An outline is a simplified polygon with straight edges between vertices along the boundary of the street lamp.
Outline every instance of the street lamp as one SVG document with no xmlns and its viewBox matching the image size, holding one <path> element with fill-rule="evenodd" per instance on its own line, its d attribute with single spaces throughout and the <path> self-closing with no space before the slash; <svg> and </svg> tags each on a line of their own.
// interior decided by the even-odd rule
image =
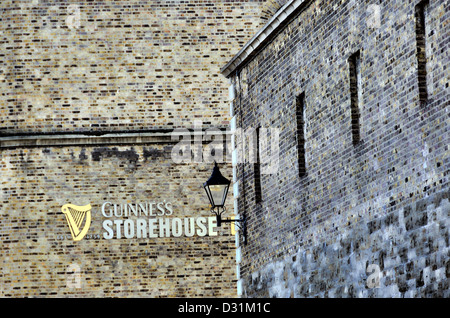
<svg viewBox="0 0 450 318">
<path fill-rule="evenodd" d="M 231 219 L 222 219 L 222 215 L 226 210 L 225 203 L 231 181 L 226 178 L 222 175 L 216 162 L 215 163 L 212 173 L 210 177 L 203 185 L 207 195 L 210 202 L 211 210 L 216 216 L 217 222 L 217 226 L 220 227 L 222 223 L 228 223 L 235 222 L 243 231 L 244 239 L 245 245 L 247 241 L 246 234 L 246 218 L 233 220 Z"/>
</svg>

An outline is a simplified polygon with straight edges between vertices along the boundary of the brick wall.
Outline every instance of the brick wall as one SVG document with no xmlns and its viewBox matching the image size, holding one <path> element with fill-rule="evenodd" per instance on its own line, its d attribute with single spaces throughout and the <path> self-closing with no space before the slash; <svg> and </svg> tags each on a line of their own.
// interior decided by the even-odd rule
<svg viewBox="0 0 450 318">
<path fill-rule="evenodd" d="M 225 128 L 230 118 L 226 97 L 228 83 L 220 74 L 220 69 L 283 3 L 258 0 L 228 1 L 113 1 L 5 0 L 0 5 L 0 235 L 2 243 L 0 263 L 0 296 L 12 297 L 35 296 L 104 296 L 195 297 L 236 296 L 235 237 L 230 234 L 229 223 L 222 226 L 217 236 L 206 236 L 107 240 L 103 238 L 101 206 L 106 201 L 123 204 L 165 200 L 172 202 L 174 211 L 167 219 L 211 216 L 202 184 L 210 176 L 213 164 L 208 162 L 177 164 L 171 158 L 172 140 L 157 137 L 179 127 L 192 128 L 195 120 L 201 120 L 204 128 L 212 127 Z M 67 204 L 92 205 L 92 224 L 87 237 L 78 243 L 73 241 L 60 206 Z M 231 167 L 222 165 L 223 173 L 231 179 Z"/>
<path fill-rule="evenodd" d="M 313 296 L 400 297 L 449 296 L 449 236 L 449 183 L 448 76 L 449 2 L 431 1 L 425 6 L 426 80 L 428 99 L 425 104 L 419 94 L 419 77 L 415 18 L 417 1 L 327 1 L 304 1 L 299 12 L 291 21 L 244 64 L 240 65 L 230 77 L 237 92 L 234 102 L 237 126 L 245 130 L 260 127 L 279 129 L 279 164 L 277 173 L 260 175 L 262 201 L 258 203 L 254 179 L 260 177 L 252 163 L 237 164 L 235 169 L 239 191 L 238 204 L 240 213 L 248 215 L 248 245 L 241 247 L 240 280 L 242 296 L 309 297 Z M 305 176 L 299 175 L 299 167 L 296 98 L 304 93 Z M 352 79 L 349 58 L 359 50 L 359 78 Z M 352 129 L 359 126 L 359 141 L 352 138 Z M 378 283 L 372 284 L 372 273 L 377 273 Z M 360 125 L 351 125 L 356 117 Z M 352 109 L 357 105 L 357 117 Z"/>
<path fill-rule="evenodd" d="M 54 1 L 47 0 L 23 1 L 8 1 L 1 1 L 0 52 L 0 133 L 4 134 L 67 131 L 89 131 L 171 129 L 175 127 L 191 127 L 194 118 L 201 118 L 207 126 L 225 126 L 228 122 L 227 107 L 223 92 L 227 89 L 226 80 L 219 74 L 220 68 L 261 26 L 270 10 L 264 10 L 264 0 L 230 1 Z"/>
<path fill-rule="evenodd" d="M 216 229 L 217 236 L 193 236 L 142 238 L 126 238 L 123 227 L 121 237 L 117 239 L 117 231 L 112 239 L 104 239 L 105 230 L 102 224 L 107 218 L 102 215 L 101 207 L 104 201 L 119 204 L 153 202 L 154 216 L 135 216 L 112 218 L 117 220 L 160 219 L 210 217 L 207 198 L 202 185 L 211 175 L 212 163 L 186 164 L 174 164 L 171 157 L 172 145 L 153 144 L 142 146 L 52 147 L 8 150 L 0 152 L 0 170 L 2 174 L 0 205 L 0 236 L 2 243 L 2 255 L 0 263 L 0 295 L 4 297 L 22 297 L 26 296 L 47 297 L 55 296 L 60 297 L 236 297 L 235 250 L 235 236 L 230 234 L 229 224 Z M 78 205 L 92 204 L 92 223 L 87 235 L 83 240 L 76 242 L 72 240 L 68 224 L 60 208 L 67 203 Z M 172 215 L 158 216 L 158 202 L 171 202 L 173 211 Z M 230 176 L 231 170 L 221 166 L 222 174 Z"/>
</svg>

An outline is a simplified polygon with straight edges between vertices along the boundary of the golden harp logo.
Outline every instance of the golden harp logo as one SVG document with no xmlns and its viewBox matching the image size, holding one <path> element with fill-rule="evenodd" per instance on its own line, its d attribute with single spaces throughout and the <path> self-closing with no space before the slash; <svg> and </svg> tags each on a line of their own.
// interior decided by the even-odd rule
<svg viewBox="0 0 450 318">
<path fill-rule="evenodd" d="M 78 206 L 71 204 L 67 204 L 62 206 L 61 210 L 65 215 L 67 221 L 74 241 L 78 241 L 82 240 L 87 233 L 91 224 L 91 206 L 90 204 L 83 206 Z"/>
</svg>

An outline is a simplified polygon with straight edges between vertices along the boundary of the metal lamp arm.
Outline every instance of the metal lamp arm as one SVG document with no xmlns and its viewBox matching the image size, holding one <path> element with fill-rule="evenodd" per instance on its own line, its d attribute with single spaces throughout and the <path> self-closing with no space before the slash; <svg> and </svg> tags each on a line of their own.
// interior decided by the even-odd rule
<svg viewBox="0 0 450 318">
<path fill-rule="evenodd" d="M 221 207 L 217 207 L 217 211 L 214 207 L 210 210 L 216 215 L 217 222 L 217 226 L 220 227 L 222 223 L 231 223 L 233 222 L 243 231 L 244 241 L 245 246 L 247 243 L 247 220 L 244 215 L 244 217 L 240 219 L 222 219 L 221 214 L 227 210 L 224 207 L 220 208 Z"/>
</svg>

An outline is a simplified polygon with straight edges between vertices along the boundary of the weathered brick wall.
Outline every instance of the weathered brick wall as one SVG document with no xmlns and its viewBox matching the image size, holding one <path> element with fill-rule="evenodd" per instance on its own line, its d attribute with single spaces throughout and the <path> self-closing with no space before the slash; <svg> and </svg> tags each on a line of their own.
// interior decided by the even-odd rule
<svg viewBox="0 0 450 318">
<path fill-rule="evenodd" d="M 136 144 L 124 146 L 121 142 L 128 139 L 127 134 L 145 131 L 149 133 L 169 132 L 176 127 L 192 127 L 195 120 L 201 120 L 204 127 L 226 127 L 230 117 L 226 97 L 228 83 L 220 74 L 220 69 L 284 2 L 280 1 L 247 0 L 239 1 L 149 1 L 122 0 L 102 1 L 23 0 L 17 1 L 5 0 L 0 3 L 0 186 L 0 236 L 2 242 L 0 264 L 0 296 L 7 296 L 175 296 L 236 296 L 235 241 L 226 224 L 217 237 L 163 238 L 136 240 L 103 240 L 101 234 L 101 204 L 107 200 L 125 204 L 151 200 L 170 200 L 175 208 L 172 217 L 210 216 L 202 184 L 211 175 L 212 163 L 176 164 L 169 156 L 173 142 L 146 143 L 136 136 Z M 93 223 L 89 233 L 95 237 L 77 242 L 58 236 L 71 234 L 60 207 L 67 203 L 92 205 Z M 108 132 L 123 134 L 108 139 L 104 145 L 89 145 L 93 141 L 86 137 Z M 66 282 L 73 274 L 74 267 L 80 275 L 80 289 Z M 224 175 L 231 177 L 231 168 L 223 166 Z M 45 141 L 35 136 L 45 134 Z"/>
<path fill-rule="evenodd" d="M 447 191 L 432 196 L 370 221 L 365 220 L 347 228 L 334 239 L 312 246 L 299 247 L 297 252 L 265 264 L 245 278 L 247 296 L 284 297 L 388 297 L 449 297 L 449 287 L 450 265 L 448 257 L 449 235 L 449 217 L 450 213 L 449 192 Z"/>
<path fill-rule="evenodd" d="M 171 157 L 172 146 L 154 144 L 142 146 L 115 146 L 17 149 L 0 152 L 0 170 L 2 174 L 0 201 L 0 237 L 2 244 L 0 267 L 0 295 L 4 297 L 44 296 L 115 297 L 236 297 L 235 250 L 235 236 L 230 234 L 229 224 L 217 229 L 218 236 L 194 236 L 143 238 L 125 238 L 122 229 L 122 238 L 105 239 L 102 223 L 106 218 L 102 215 L 101 206 L 105 201 L 120 204 L 146 202 L 171 202 L 173 214 L 162 217 L 156 215 L 158 206 L 154 206 L 154 216 L 138 217 L 148 220 L 155 218 L 171 219 L 212 216 L 208 209 L 208 201 L 201 184 L 211 175 L 212 163 L 184 164 L 174 164 Z M 61 206 L 68 203 L 79 205 L 92 204 L 92 223 L 87 236 L 77 243 L 72 240 L 67 222 L 61 210 Z M 231 175 L 231 170 L 221 166 L 224 175 Z M 138 219 L 134 215 L 115 219 Z M 78 281 L 73 282 L 73 277 L 79 277 Z"/>
<path fill-rule="evenodd" d="M 24 0 L 18 1 L 4 0 L 0 5 L 0 133 L 5 134 L 65 131 L 87 131 L 171 129 L 175 127 L 191 127 L 193 119 L 201 117 L 205 124 L 211 126 L 226 126 L 229 116 L 224 93 L 227 89 L 227 82 L 219 73 L 220 69 L 261 26 L 270 10 L 264 10 L 264 0 L 226 1 L 94 1 Z"/>
<path fill-rule="evenodd" d="M 238 127 L 245 129 L 260 127 L 278 128 L 280 133 L 278 173 L 261 176 L 262 203 L 255 203 L 254 164 L 239 164 L 236 171 L 239 184 L 239 211 L 248 217 L 248 246 L 242 246 L 241 279 L 243 296 L 303 297 L 308 296 L 449 296 L 449 190 L 448 175 L 450 163 L 448 101 L 449 3 L 445 1 L 430 1 L 426 11 L 426 39 L 428 104 L 423 106 L 419 100 L 414 11 L 418 1 L 384 1 L 373 6 L 373 1 L 312 1 L 268 44 L 232 77 L 237 92 L 234 104 Z M 349 69 L 348 58 L 358 49 L 361 57 L 360 144 L 352 144 Z M 305 130 L 306 176 L 300 177 L 298 171 L 295 98 L 305 92 Z M 373 264 L 381 270 L 379 288 L 370 288 L 368 266 Z"/>
</svg>

